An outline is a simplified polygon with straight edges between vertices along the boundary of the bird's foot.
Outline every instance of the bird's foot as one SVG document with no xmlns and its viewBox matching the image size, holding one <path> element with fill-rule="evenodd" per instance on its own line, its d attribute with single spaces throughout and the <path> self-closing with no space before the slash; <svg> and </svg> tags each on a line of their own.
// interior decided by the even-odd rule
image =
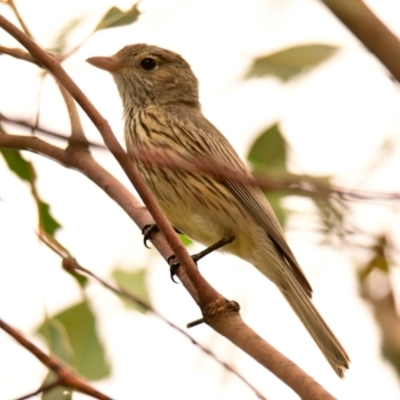
<svg viewBox="0 0 400 400">
<path fill-rule="evenodd" d="M 157 232 L 159 232 L 159 229 L 157 225 L 155 224 L 148 224 L 144 226 L 142 230 L 142 233 L 144 236 L 143 240 L 145 247 L 150 248 L 147 244 L 148 241 L 151 240 L 151 235 L 152 235 Z M 181 234 L 181 232 L 175 228 L 174 229 L 177 234 Z"/>
<path fill-rule="evenodd" d="M 195 254 L 191 256 L 196 265 L 199 260 L 216 250 L 217 250 L 226 245 L 232 243 L 235 238 L 233 235 L 229 237 L 223 237 L 222 239 L 210 246 L 200 252 Z M 175 255 L 171 255 L 167 261 L 170 266 L 170 272 L 171 278 L 174 283 L 177 283 L 174 278 L 180 265 L 179 261 Z"/>
<path fill-rule="evenodd" d="M 147 244 L 147 243 L 151 238 L 152 234 L 153 234 L 159 231 L 159 229 L 157 225 L 155 224 L 148 224 L 143 227 L 142 231 L 143 237 L 144 235 L 143 241 L 144 245 L 149 249 L 150 248 Z"/>
</svg>

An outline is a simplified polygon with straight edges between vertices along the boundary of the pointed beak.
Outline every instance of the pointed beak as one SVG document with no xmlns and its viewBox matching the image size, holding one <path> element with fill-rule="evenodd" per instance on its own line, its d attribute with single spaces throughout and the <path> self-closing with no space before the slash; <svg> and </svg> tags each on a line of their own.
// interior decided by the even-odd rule
<svg viewBox="0 0 400 400">
<path fill-rule="evenodd" d="M 87 59 L 86 61 L 92 65 L 96 67 L 107 71 L 111 73 L 117 72 L 123 68 L 124 66 L 117 59 L 112 56 L 113 57 L 92 57 Z"/>
</svg>

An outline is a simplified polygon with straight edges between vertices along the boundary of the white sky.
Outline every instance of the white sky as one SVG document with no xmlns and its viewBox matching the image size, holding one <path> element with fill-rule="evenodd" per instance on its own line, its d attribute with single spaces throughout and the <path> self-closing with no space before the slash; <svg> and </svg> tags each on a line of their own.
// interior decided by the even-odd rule
<svg viewBox="0 0 400 400">
<path fill-rule="evenodd" d="M 243 158 L 260 130 L 279 119 L 293 148 L 290 164 L 293 171 L 317 174 L 337 174 L 350 183 L 355 181 L 352 174 L 373 156 L 388 134 L 396 136 L 399 128 L 399 95 L 384 69 L 317 0 L 248 0 L 244 2 L 220 0 L 143 0 L 141 8 L 145 12 L 134 26 L 97 32 L 64 66 L 108 120 L 119 137 L 122 131 L 121 106 L 112 78 L 84 62 L 88 56 L 111 55 L 125 45 L 140 42 L 155 44 L 179 52 L 189 61 L 199 79 L 204 113 L 228 138 Z M 199 264 L 206 277 L 224 296 L 240 301 L 243 318 L 269 342 L 296 362 L 339 399 L 398 399 L 400 395 L 399 381 L 391 368 L 380 357 L 378 332 L 368 308 L 358 297 L 354 267 L 345 254 L 315 244 L 312 232 L 297 230 L 287 236 L 313 286 L 315 303 L 347 350 L 352 360 L 351 368 L 343 382 L 336 377 L 308 335 L 275 288 L 252 267 L 232 257 L 213 254 Z M 256 397 L 242 383 L 158 320 L 126 310 L 112 294 L 94 284 L 88 289 L 88 297 L 97 312 L 100 330 L 114 371 L 113 376 L 94 385 L 116 399 L 152 399 L 171 396 L 175 399 L 251 399 Z M 150 286 L 155 307 L 181 327 L 199 317 L 199 311 L 182 287 L 170 282 L 166 265 L 154 253 L 144 249 L 139 231 L 117 206 L 82 176 L 41 158 L 28 155 L 35 163 L 39 177 L 38 187 L 43 198 L 50 203 L 54 214 L 64 227 L 57 237 L 83 265 L 105 278 L 116 265 L 132 268 L 148 265 Z M 43 320 L 45 311 L 51 315 L 78 301 L 81 295 L 73 280 L 60 270 L 60 260 L 39 244 L 31 229 L 35 224 L 35 210 L 27 187 L 9 173 L 0 159 L 0 244 L 0 316 L 32 338 L 34 328 Z M 299 43 L 325 43 L 340 46 L 339 54 L 312 73 L 285 85 L 273 78 L 246 81 L 241 80 L 254 56 Z M 48 46 L 58 30 L 76 16 L 87 16 L 87 21 L 75 38 L 83 37 L 110 6 L 131 7 L 130 1 L 81 1 L 19 0 L 17 5 L 39 43 Z M 0 61 L 0 110 L 4 115 L 30 118 L 35 114 L 39 80 L 38 68 L 1 56 Z M 0 331 L 0 398 L 10 400 L 36 389 L 47 371 L 31 356 Z M 238 369 L 270 400 L 297 399 L 295 394 L 253 361 L 202 325 L 189 332 Z M 42 95 L 41 124 L 60 132 L 68 132 L 68 119 L 52 79 L 47 78 Z M 400 2 L 375 0 L 367 2 L 396 33 L 400 34 Z M 399 190 L 394 166 L 370 183 L 381 190 Z M 121 180 L 127 181 L 112 158 L 102 152 L 96 157 Z M 385 209 L 373 210 L 374 219 L 363 222 L 378 229 L 389 220 Z M 101 138 L 88 120 L 83 118 L 89 137 L 95 141 Z M 15 47 L 15 42 L 1 30 L 0 43 Z M 11 13 L 0 3 L 0 12 L 11 19 Z M 302 207 L 302 202 L 290 201 L 290 207 Z M 74 400 L 87 397 L 75 394 Z"/>
</svg>

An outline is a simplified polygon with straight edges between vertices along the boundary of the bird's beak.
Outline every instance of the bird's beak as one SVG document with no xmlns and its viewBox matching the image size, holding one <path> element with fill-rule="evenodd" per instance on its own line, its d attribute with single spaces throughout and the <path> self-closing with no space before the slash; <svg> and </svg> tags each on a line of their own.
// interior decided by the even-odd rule
<svg viewBox="0 0 400 400">
<path fill-rule="evenodd" d="M 124 67 L 116 58 L 112 56 L 113 57 L 92 57 L 87 59 L 86 61 L 94 66 L 112 73 L 114 72 L 118 72 L 120 70 Z"/>
</svg>

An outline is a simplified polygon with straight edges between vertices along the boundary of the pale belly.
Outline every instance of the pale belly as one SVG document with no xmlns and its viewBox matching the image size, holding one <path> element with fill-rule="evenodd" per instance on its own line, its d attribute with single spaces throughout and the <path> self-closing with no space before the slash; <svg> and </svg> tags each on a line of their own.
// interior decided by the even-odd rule
<svg viewBox="0 0 400 400">
<path fill-rule="evenodd" d="M 254 245 L 253 235 L 258 235 L 260 227 L 233 194 L 222 184 L 214 181 L 209 176 L 191 175 L 186 173 L 163 169 L 161 173 L 150 170 L 143 170 L 139 167 L 142 176 L 154 194 L 157 201 L 174 227 L 192 239 L 207 246 L 215 243 L 225 237 L 235 237 L 234 241 L 229 245 L 224 246 L 221 251 L 232 253 L 247 260 Z"/>
</svg>

